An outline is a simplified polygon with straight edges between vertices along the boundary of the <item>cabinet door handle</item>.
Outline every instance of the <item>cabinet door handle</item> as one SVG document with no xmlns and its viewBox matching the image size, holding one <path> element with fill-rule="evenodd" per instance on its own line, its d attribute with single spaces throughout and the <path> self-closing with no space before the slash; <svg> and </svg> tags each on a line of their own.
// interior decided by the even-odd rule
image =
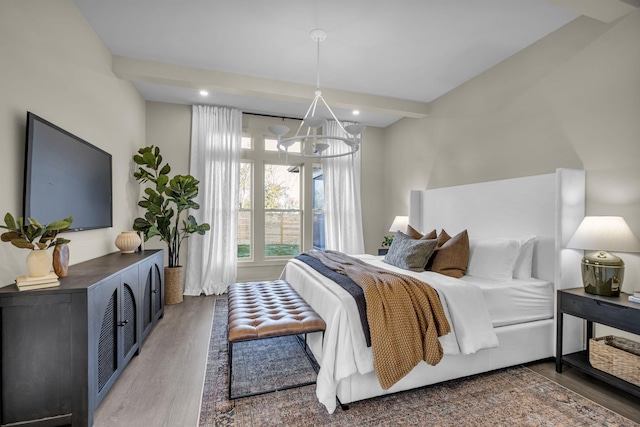
<svg viewBox="0 0 640 427">
<path fill-rule="evenodd" d="M 596 299 L 596 304 L 600 306 L 606 307 L 610 309 L 620 310 L 624 310 L 627 308 L 626 307 L 610 303 L 603 301 L 597 301 Z"/>
<path fill-rule="evenodd" d="M 155 294 L 159 292 L 158 291 L 157 289 L 153 289 L 152 292 L 153 293 Z"/>
<path fill-rule="evenodd" d="M 123 321 L 119 323 L 118 322 L 118 326 L 124 326 L 130 322 L 127 320 L 125 320 Z"/>
</svg>

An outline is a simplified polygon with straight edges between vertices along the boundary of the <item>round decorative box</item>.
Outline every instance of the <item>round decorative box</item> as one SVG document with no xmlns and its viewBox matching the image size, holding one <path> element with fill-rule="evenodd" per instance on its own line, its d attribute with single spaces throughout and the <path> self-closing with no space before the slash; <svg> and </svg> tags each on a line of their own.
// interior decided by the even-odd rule
<svg viewBox="0 0 640 427">
<path fill-rule="evenodd" d="M 123 254 L 132 253 L 140 246 L 141 240 L 139 236 L 136 231 L 123 231 L 116 237 L 115 242 L 116 247 L 120 250 Z"/>
</svg>

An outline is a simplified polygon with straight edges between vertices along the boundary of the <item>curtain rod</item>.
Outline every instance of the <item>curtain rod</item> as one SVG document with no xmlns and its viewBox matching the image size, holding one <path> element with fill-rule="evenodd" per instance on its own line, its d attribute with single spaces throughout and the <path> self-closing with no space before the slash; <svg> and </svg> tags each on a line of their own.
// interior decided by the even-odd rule
<svg viewBox="0 0 640 427">
<path fill-rule="evenodd" d="M 301 121 L 302 119 L 303 118 L 285 117 L 287 116 L 278 115 L 274 115 L 258 113 L 247 112 L 243 112 L 243 114 L 258 116 L 263 117 L 276 118 L 283 119 L 281 120 L 287 119 Z"/>
</svg>

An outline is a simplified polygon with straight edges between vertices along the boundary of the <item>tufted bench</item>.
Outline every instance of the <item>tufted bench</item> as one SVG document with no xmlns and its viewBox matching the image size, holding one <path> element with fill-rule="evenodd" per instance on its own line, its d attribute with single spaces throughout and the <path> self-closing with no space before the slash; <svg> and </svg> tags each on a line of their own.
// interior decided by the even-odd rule
<svg viewBox="0 0 640 427">
<path fill-rule="evenodd" d="M 306 333 L 324 331 L 326 327 L 324 320 L 300 297 L 290 284 L 283 280 L 231 284 L 228 291 L 228 332 L 229 400 L 244 397 L 311 384 L 307 383 L 247 394 L 234 396 L 231 395 L 232 377 L 233 344 L 238 342 L 292 335 L 305 334 L 305 354 L 314 365 L 307 351 L 306 338 Z"/>
</svg>

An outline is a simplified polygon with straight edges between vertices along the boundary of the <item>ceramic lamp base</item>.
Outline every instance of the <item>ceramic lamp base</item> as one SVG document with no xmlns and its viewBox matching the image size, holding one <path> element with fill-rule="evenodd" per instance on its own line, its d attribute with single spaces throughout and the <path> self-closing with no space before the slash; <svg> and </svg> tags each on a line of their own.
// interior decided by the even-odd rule
<svg viewBox="0 0 640 427">
<path fill-rule="evenodd" d="M 624 277 L 624 262 L 619 258 L 605 252 L 606 256 L 602 256 L 603 252 L 595 252 L 584 256 L 582 260 L 581 267 L 583 283 L 585 292 L 592 294 L 604 296 L 619 296 Z"/>
</svg>

